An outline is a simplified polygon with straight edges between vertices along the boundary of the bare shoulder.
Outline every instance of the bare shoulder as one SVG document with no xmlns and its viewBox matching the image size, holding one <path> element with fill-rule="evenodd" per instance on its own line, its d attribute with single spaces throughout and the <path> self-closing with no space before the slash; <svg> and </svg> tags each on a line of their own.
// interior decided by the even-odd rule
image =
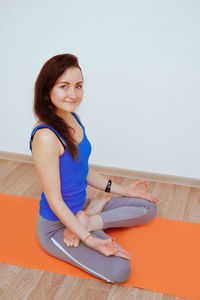
<svg viewBox="0 0 200 300">
<path fill-rule="evenodd" d="M 34 140 L 36 136 L 40 141 L 44 141 L 49 143 L 54 142 L 56 141 L 54 140 L 57 140 L 56 136 L 52 130 L 48 128 L 44 128 L 40 129 L 35 132 L 35 135 Z"/>
<path fill-rule="evenodd" d="M 44 141 L 49 141 L 51 144 L 51 141 L 55 141 L 55 137 L 56 139 L 54 132 L 52 132 L 52 130 L 46 127 L 42 128 L 41 128 L 35 132 L 34 136 L 34 140 L 36 138 L 37 140 Z M 37 126 L 42 125 L 47 125 L 43 122 L 39 121 L 38 120 L 34 126 L 33 127 L 33 131 Z"/>
<path fill-rule="evenodd" d="M 34 135 L 34 137 L 32 143 L 32 148 L 39 149 L 40 149 L 44 148 L 46 152 L 53 151 L 55 152 L 60 151 L 60 145 L 57 137 L 53 131 L 51 129 L 47 128 L 44 128 L 37 130 Z"/>
</svg>

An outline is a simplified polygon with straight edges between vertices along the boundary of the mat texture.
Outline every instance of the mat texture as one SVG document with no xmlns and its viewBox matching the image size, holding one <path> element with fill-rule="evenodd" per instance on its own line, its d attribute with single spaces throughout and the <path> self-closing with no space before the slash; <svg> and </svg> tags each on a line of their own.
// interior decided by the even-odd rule
<svg viewBox="0 0 200 300">
<path fill-rule="evenodd" d="M 130 279 L 122 285 L 131 286 L 166 294 L 198 300 L 200 300 L 200 224 L 166 219 L 156 217 L 147 224 L 138 226 L 132 228 L 114 229 L 110 229 L 105 232 L 115 237 L 122 247 L 132 254 L 132 273 Z M 69 275 L 96 279 L 96 278 L 73 266 L 51 256 L 46 253 L 41 249 L 36 236 L 35 228 L 39 205 L 39 200 L 25 197 L 0 194 L 0 204 L 1 216 L 0 221 L 1 235 L 0 262 L 5 263 Z"/>
</svg>

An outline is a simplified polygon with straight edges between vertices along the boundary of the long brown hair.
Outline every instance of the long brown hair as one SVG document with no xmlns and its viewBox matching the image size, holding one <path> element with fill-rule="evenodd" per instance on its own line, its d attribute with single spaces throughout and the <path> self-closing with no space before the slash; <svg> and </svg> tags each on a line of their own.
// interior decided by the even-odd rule
<svg viewBox="0 0 200 300">
<path fill-rule="evenodd" d="M 60 135 L 66 140 L 67 144 L 67 148 L 70 154 L 75 161 L 77 161 L 78 149 L 75 143 L 74 139 L 71 135 L 69 129 L 70 127 L 66 124 L 64 120 L 56 114 L 56 109 L 55 105 L 51 101 L 50 92 L 57 80 L 66 70 L 72 67 L 77 67 L 82 71 L 79 65 L 77 57 L 71 54 L 61 54 L 53 57 L 46 62 L 43 66 L 37 78 L 35 83 L 34 96 L 34 112 L 38 119 L 52 127 L 57 130 Z"/>
</svg>

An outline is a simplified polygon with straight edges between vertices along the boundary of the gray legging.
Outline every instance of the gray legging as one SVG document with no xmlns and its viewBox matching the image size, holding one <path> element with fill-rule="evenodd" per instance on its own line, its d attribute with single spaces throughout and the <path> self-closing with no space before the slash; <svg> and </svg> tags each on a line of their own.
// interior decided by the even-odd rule
<svg viewBox="0 0 200 300">
<path fill-rule="evenodd" d="M 63 234 L 65 227 L 60 221 L 51 221 L 46 219 L 39 215 L 37 222 L 37 233 L 40 244 L 45 251 L 54 256 L 62 260 L 74 265 L 95 276 L 108 282 L 125 282 L 129 277 L 131 272 L 129 260 L 114 256 L 106 256 L 80 242 L 79 247 L 69 247 L 64 243 Z M 156 215 L 157 209 L 157 204 L 140 198 L 118 197 L 112 197 L 107 203 L 101 213 L 99 213 L 103 220 L 103 229 L 115 227 L 128 227 L 143 224 L 148 222 Z M 102 239 L 106 239 L 111 238 L 102 230 L 94 230 L 93 235 Z M 83 209 L 87 207 L 91 200 L 86 198 Z"/>
</svg>

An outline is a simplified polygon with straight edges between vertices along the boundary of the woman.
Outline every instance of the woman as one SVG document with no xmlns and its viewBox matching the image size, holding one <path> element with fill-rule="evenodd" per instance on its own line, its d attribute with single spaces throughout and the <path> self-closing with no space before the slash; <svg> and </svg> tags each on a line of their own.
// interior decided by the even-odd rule
<svg viewBox="0 0 200 300">
<path fill-rule="evenodd" d="M 83 75 L 77 59 L 74 55 L 68 54 L 55 56 L 47 61 L 42 68 L 35 82 L 34 111 L 38 120 L 31 134 L 30 146 L 38 175 L 43 189 L 40 202 L 40 209 L 37 222 L 37 233 L 40 244 L 45 251 L 58 258 L 74 265 L 107 282 L 124 282 L 130 277 L 130 254 L 119 246 L 115 240 L 104 233 L 103 229 L 114 227 L 127 227 L 145 223 L 149 221 L 156 215 L 157 207 L 156 203 L 158 200 L 144 189 L 139 189 L 138 184 L 145 184 L 147 189 L 147 183 L 138 181 L 127 186 L 120 186 L 88 167 L 88 161 L 91 150 L 91 145 L 87 137 L 79 116 L 74 112 L 83 99 Z M 86 194 L 86 188 L 88 184 L 98 189 L 120 195 L 116 197 L 105 196 L 100 199 L 87 199 Z"/>
</svg>

